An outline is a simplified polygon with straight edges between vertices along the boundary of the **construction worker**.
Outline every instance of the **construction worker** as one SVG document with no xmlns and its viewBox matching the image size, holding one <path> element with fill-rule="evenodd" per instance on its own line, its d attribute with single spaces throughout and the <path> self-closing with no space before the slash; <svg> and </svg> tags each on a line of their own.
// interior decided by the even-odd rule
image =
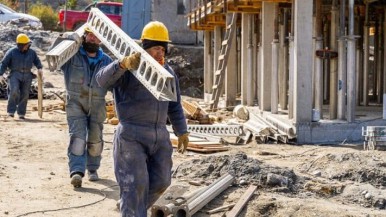
<svg viewBox="0 0 386 217">
<path fill-rule="evenodd" d="M 26 34 L 18 34 L 16 40 L 17 46 L 8 50 L 3 58 L 1 62 L 0 71 L 0 83 L 5 83 L 6 81 L 3 75 L 7 69 L 10 69 L 10 73 L 8 77 L 8 99 L 7 112 L 9 117 L 13 118 L 16 111 L 17 112 L 19 119 L 25 119 L 27 105 L 29 97 L 29 92 L 31 87 L 32 79 L 37 76 L 31 72 L 33 65 L 38 69 L 38 73 L 42 75 L 43 74 L 41 61 L 34 50 L 30 48 L 31 44 L 31 40 L 29 38 Z"/>
<path fill-rule="evenodd" d="M 64 64 L 61 68 L 64 73 L 66 92 L 66 112 L 70 139 L 68 149 L 69 166 L 71 183 L 75 188 L 81 187 L 83 178 L 87 168 L 89 181 L 96 181 L 99 179 L 97 171 L 100 166 L 101 159 L 101 155 L 103 148 L 103 139 L 102 135 L 103 127 L 103 123 L 106 117 L 106 107 L 105 97 L 107 92 L 106 88 L 99 87 L 95 79 L 96 71 L 112 62 L 111 58 L 103 52 L 100 46 L 101 41 L 95 36 L 89 28 L 85 28 L 84 36 L 80 37 L 75 33 L 65 33 L 63 37 L 75 40 L 80 46 L 79 51 Z"/>
<path fill-rule="evenodd" d="M 171 183 L 172 155 L 173 150 L 166 126 L 168 117 L 179 140 L 179 152 L 184 153 L 188 144 L 188 136 L 187 127 L 183 112 L 178 81 L 175 73 L 165 62 L 165 55 L 170 41 L 168 31 L 164 24 L 155 20 L 145 26 L 142 33 L 142 46 L 146 52 L 176 78 L 177 102 L 158 101 L 139 81 L 131 72 L 139 67 L 141 53 L 135 53 L 113 62 L 98 72 L 97 81 L 103 88 L 113 87 L 116 110 L 120 122 L 115 132 L 114 145 L 114 165 L 115 175 L 120 188 L 120 207 L 121 215 L 125 217 L 146 217 L 146 210 L 154 204 Z"/>
</svg>

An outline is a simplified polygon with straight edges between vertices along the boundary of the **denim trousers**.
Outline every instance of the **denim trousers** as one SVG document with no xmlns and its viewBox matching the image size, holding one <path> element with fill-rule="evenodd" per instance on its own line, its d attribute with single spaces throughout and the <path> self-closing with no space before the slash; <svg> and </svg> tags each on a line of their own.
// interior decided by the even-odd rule
<svg viewBox="0 0 386 217">
<path fill-rule="evenodd" d="M 80 172 L 84 174 L 86 169 L 91 171 L 99 169 L 101 160 L 101 153 L 103 149 L 103 123 L 106 117 L 105 100 L 93 100 L 90 105 L 90 101 L 79 96 L 67 96 L 67 100 L 66 109 L 70 140 L 67 153 L 69 160 L 69 169 L 71 175 L 76 172 Z M 72 153 L 73 146 L 77 146 L 83 149 L 83 154 L 75 153 L 77 154 Z M 100 148 L 96 155 L 91 153 L 90 148 L 94 145 L 98 145 Z"/>
<path fill-rule="evenodd" d="M 12 72 L 8 78 L 8 98 L 7 113 L 10 114 L 14 114 L 16 111 L 18 115 L 23 116 L 26 114 L 27 103 L 29 98 L 29 93 L 31 86 L 33 75 L 32 73 Z"/>
</svg>

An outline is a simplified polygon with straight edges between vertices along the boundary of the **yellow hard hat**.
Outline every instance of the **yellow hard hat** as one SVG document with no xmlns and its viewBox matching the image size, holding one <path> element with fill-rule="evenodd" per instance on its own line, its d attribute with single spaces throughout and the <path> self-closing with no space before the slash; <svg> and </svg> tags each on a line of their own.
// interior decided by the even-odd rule
<svg viewBox="0 0 386 217">
<path fill-rule="evenodd" d="M 89 27 L 85 27 L 84 31 L 87 33 L 93 33 L 91 29 Z"/>
<path fill-rule="evenodd" d="M 148 40 L 159 41 L 166 42 L 170 42 L 169 37 L 168 30 L 164 24 L 158 21 L 151 21 L 153 22 L 149 22 L 144 28 L 142 32 L 141 40 L 147 39 Z"/>
<path fill-rule="evenodd" d="M 30 41 L 29 37 L 25 34 L 19 34 L 16 39 L 16 43 L 21 44 L 26 44 L 30 42 Z"/>
</svg>

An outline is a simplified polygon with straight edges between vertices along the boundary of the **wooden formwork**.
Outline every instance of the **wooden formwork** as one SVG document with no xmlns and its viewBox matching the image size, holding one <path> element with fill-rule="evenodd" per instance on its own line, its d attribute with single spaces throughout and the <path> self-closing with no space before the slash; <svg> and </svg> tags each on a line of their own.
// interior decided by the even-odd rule
<svg viewBox="0 0 386 217">
<path fill-rule="evenodd" d="M 188 25 L 191 30 L 197 30 L 195 31 L 204 30 L 208 30 L 210 31 L 214 29 L 214 26 L 225 26 L 226 20 L 226 13 L 259 13 L 263 2 L 291 3 L 292 3 L 292 0 L 209 0 L 192 10 L 192 12 L 187 15 L 188 21 Z"/>
<path fill-rule="evenodd" d="M 216 26 L 225 26 L 225 14 L 223 11 L 223 1 L 219 0 L 212 0 L 214 1 L 209 1 L 205 4 L 204 5 L 200 5 L 189 14 L 188 15 L 188 26 L 193 30 L 213 30 L 215 25 Z"/>
</svg>

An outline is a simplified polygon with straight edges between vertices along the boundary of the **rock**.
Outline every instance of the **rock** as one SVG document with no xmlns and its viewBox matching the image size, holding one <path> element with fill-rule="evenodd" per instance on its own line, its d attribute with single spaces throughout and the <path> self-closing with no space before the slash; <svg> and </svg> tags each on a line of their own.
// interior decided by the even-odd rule
<svg viewBox="0 0 386 217">
<path fill-rule="evenodd" d="M 320 177 L 321 175 L 321 171 L 317 170 L 312 173 L 314 176 Z"/>
<path fill-rule="evenodd" d="M 369 193 L 366 193 L 364 197 L 366 198 L 364 199 L 369 199 L 373 196 Z"/>
<path fill-rule="evenodd" d="M 268 173 L 267 175 L 267 179 L 266 184 L 270 186 L 287 186 L 288 184 L 288 178 L 283 176 L 271 173 Z"/>
</svg>

